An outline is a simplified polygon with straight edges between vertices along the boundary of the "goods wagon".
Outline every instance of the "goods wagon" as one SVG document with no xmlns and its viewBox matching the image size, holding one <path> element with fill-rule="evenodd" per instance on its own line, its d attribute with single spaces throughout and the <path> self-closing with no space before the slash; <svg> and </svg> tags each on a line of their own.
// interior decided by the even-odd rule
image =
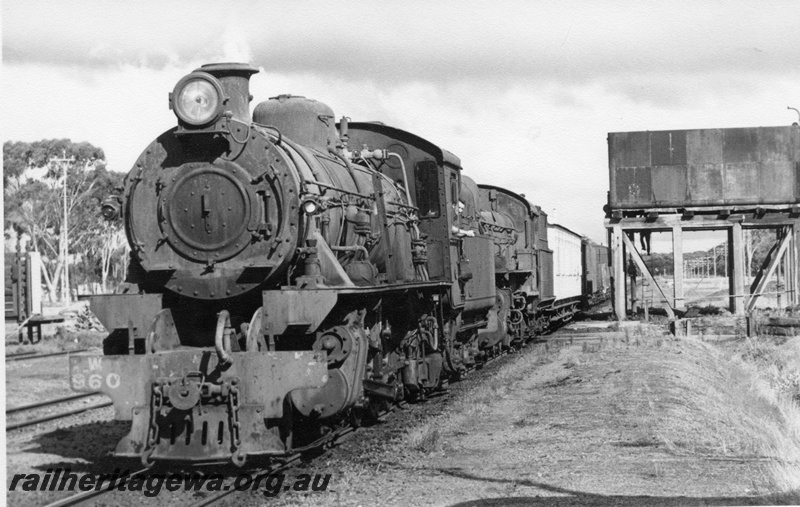
<svg viewBox="0 0 800 507">
<path fill-rule="evenodd" d="M 536 240 L 536 247 L 538 252 L 537 259 L 542 299 L 550 299 L 554 298 L 553 261 L 553 252 L 550 248 L 548 238 L 548 225 L 547 214 L 540 207 L 536 206 L 537 214 L 533 218 L 533 227 Z"/>
<path fill-rule="evenodd" d="M 558 224 L 548 224 L 548 242 L 553 251 L 553 273 L 554 293 L 556 301 L 560 301 L 575 298 L 580 298 L 582 294 L 582 277 L 583 273 L 582 254 L 582 236 Z"/>
<path fill-rule="evenodd" d="M 606 298 L 610 287 L 609 261 L 608 248 L 597 244 L 586 238 L 583 241 L 583 247 L 582 251 L 583 257 L 584 274 L 583 283 L 583 293 L 585 297 L 585 306 L 593 306 Z"/>
</svg>

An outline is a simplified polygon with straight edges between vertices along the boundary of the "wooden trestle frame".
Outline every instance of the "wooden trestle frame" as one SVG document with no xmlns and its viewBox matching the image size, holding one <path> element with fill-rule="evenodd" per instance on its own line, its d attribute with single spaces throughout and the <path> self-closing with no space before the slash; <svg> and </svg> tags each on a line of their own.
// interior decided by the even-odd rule
<svg viewBox="0 0 800 507">
<path fill-rule="evenodd" d="M 727 209 L 663 214 L 652 211 L 643 216 L 628 217 L 614 216 L 605 220 L 611 251 L 609 262 L 611 269 L 614 312 L 618 320 L 627 320 L 628 298 L 626 287 L 626 258 L 630 255 L 642 274 L 666 304 L 666 310 L 670 318 L 675 318 L 676 311 L 685 308 L 683 270 L 683 231 L 698 231 L 727 230 L 728 246 L 729 310 L 734 314 L 745 314 L 753 309 L 759 296 L 763 295 L 769 280 L 777 272 L 779 276 L 778 294 L 787 296 L 782 306 L 800 305 L 800 207 L 791 204 L 791 208 L 775 209 L 758 208 L 744 212 Z M 646 265 L 639 251 L 627 235 L 628 233 L 672 232 L 674 288 L 670 298 L 658 284 Z M 745 251 L 743 229 L 776 229 L 776 241 L 757 274 L 749 290 L 745 291 Z M 780 286 L 783 279 L 784 291 Z M 622 215 L 617 211 L 613 215 Z"/>
</svg>

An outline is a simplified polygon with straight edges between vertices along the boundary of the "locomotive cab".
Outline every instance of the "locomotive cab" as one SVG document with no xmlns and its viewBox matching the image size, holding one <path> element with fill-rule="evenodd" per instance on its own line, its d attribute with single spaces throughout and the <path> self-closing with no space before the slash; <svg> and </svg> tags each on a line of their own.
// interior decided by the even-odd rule
<svg viewBox="0 0 800 507">
<path fill-rule="evenodd" d="M 385 147 L 386 151 L 397 152 L 404 163 L 389 161 L 379 169 L 394 180 L 402 179 L 403 167 L 413 168 L 413 177 L 409 176 L 409 192 L 418 210 L 419 228 L 425 239 L 430 279 L 444 281 L 451 285 L 447 295 L 451 308 L 462 312 L 462 318 L 469 319 L 474 314 L 484 314 L 494 301 L 493 265 L 491 259 L 491 240 L 479 234 L 477 228 L 477 188 L 472 180 L 462 176 L 460 160 L 452 154 L 413 134 L 377 123 L 349 123 L 350 145 L 355 146 Z M 475 232 L 474 236 L 462 234 L 458 230 Z M 459 203 L 464 203 L 460 210 Z"/>
</svg>

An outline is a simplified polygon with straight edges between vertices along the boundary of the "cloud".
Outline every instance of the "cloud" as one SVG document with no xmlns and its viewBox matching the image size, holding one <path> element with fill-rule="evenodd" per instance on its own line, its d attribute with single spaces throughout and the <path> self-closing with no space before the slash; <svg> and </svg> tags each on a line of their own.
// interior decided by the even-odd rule
<svg viewBox="0 0 800 507">
<path fill-rule="evenodd" d="M 441 83 L 482 80 L 504 87 L 519 82 L 585 83 L 598 78 L 629 75 L 662 77 L 676 74 L 704 75 L 731 72 L 759 75 L 799 69 L 800 45 L 795 44 L 800 7 L 798 1 L 746 2 L 583 2 L 564 5 L 546 2 L 351 2 L 345 3 L 172 1 L 106 2 L 102 1 L 52 2 L 38 1 L 4 5 L 4 61 L 15 63 L 28 62 L 106 67 L 128 64 L 157 69 L 204 59 L 219 60 L 227 56 L 246 60 L 277 73 L 316 73 L 331 77 L 373 81 L 386 85 L 420 80 Z M 634 98 L 640 94 L 635 86 L 628 89 Z"/>
<path fill-rule="evenodd" d="M 566 226 L 604 241 L 601 209 L 608 189 L 606 132 L 785 124 L 796 118 L 785 106 L 799 107 L 800 45 L 795 43 L 800 1 L 602 2 L 425 2 L 417 1 L 324 3 L 304 1 L 285 2 L 139 1 L 126 2 L 30 0 L 3 4 L 3 117 L 15 119 L 8 138 L 27 140 L 58 137 L 86 140 L 105 149 L 111 169 L 126 171 L 149 141 L 175 123 L 165 98 L 179 78 L 205 62 L 246 61 L 262 69 L 250 82 L 256 103 L 283 92 L 321 100 L 355 121 L 378 120 L 415 133 L 458 155 L 471 178 L 522 192 Z"/>
</svg>

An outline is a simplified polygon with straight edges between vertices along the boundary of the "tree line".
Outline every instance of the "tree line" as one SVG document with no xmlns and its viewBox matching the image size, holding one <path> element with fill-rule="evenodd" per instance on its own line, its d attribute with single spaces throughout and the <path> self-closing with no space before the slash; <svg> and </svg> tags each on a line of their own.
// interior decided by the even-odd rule
<svg viewBox="0 0 800 507">
<path fill-rule="evenodd" d="M 753 276 L 761 267 L 776 241 L 776 231 L 768 229 L 744 230 L 744 248 L 746 276 Z M 698 259 L 711 258 L 716 265 L 714 269 L 709 267 L 709 271 L 713 271 L 720 277 L 727 276 L 728 263 L 725 257 L 728 253 L 728 244 L 726 240 L 715 247 L 702 251 L 686 252 L 683 257 L 685 261 Z M 669 276 L 673 276 L 673 253 L 654 253 L 644 258 L 645 263 L 653 273 Z"/>
<path fill-rule="evenodd" d="M 25 242 L 27 248 L 40 253 L 42 260 L 42 278 L 49 301 L 63 300 L 61 282 L 68 262 L 71 291 L 75 292 L 78 285 L 93 287 L 99 283 L 104 292 L 125 279 L 129 252 L 122 221 L 107 222 L 101 215 L 100 206 L 102 200 L 123 185 L 124 173 L 108 171 L 104 151 L 88 142 L 73 142 L 68 139 L 52 139 L 32 142 L 5 142 L 3 146 L 4 226 L 5 252 L 15 251 L 19 242 Z M 64 257 L 64 169 L 66 169 L 67 249 Z"/>
</svg>

